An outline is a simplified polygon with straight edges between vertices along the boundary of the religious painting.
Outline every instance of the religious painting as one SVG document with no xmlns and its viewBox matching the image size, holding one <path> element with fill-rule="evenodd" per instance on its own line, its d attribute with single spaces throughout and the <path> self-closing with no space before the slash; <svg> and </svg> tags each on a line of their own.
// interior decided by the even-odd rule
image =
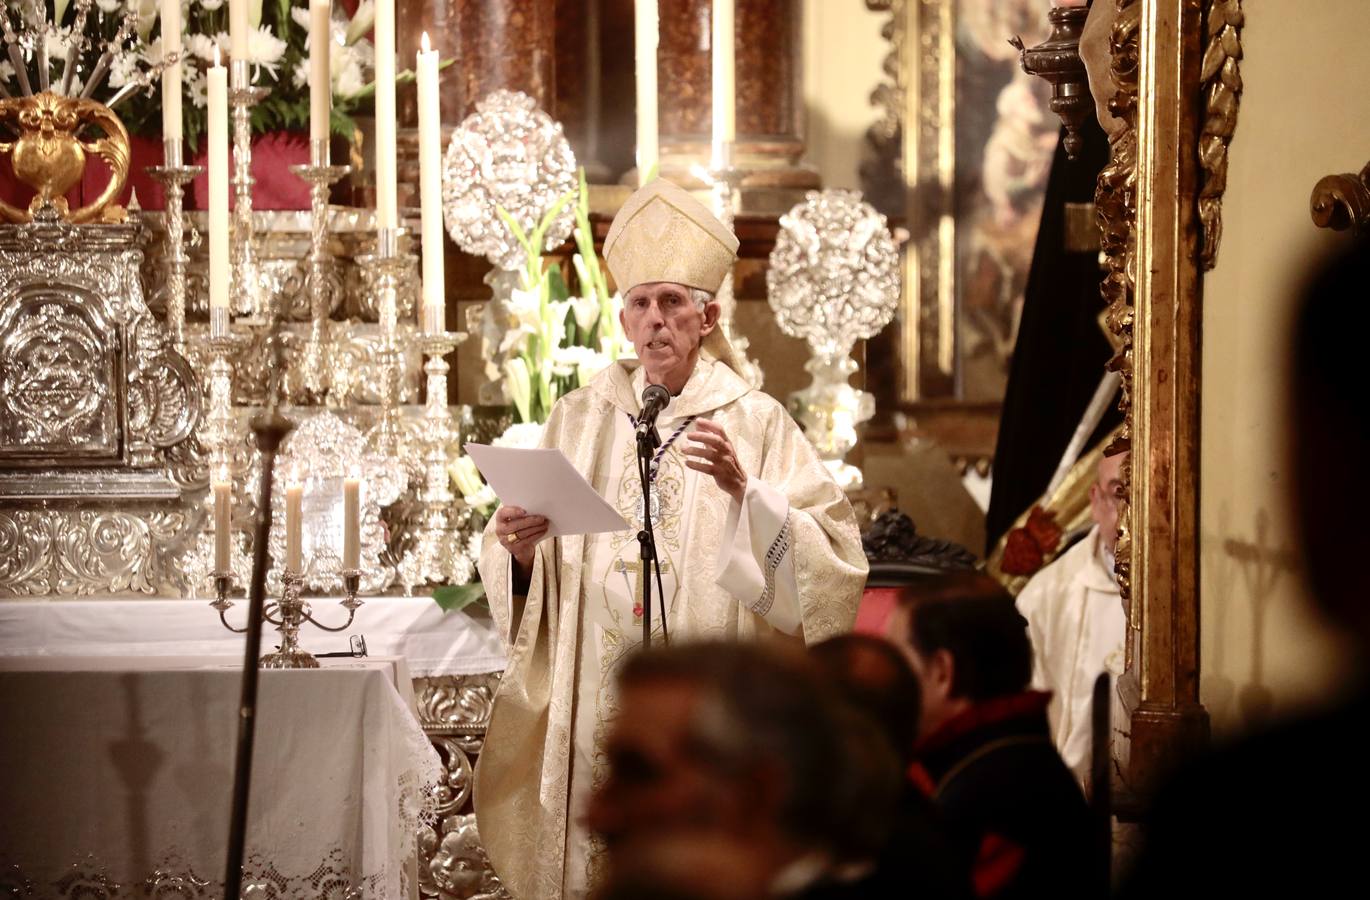
<svg viewBox="0 0 1370 900">
<path fill-rule="evenodd" d="M 870 133 L 876 157 L 863 170 L 866 191 L 884 212 L 904 220 L 911 236 L 907 245 L 899 333 L 888 338 L 901 369 L 881 398 L 902 405 L 935 399 L 996 406 L 1003 396 L 1059 122 L 1048 110 L 1049 86 L 1023 72 L 1008 38 L 1018 36 L 1032 46 L 1048 32 L 1044 6 L 1039 0 L 868 0 L 868 6 L 892 12 L 890 71 L 896 81 L 876 92 L 885 117 Z"/>
</svg>

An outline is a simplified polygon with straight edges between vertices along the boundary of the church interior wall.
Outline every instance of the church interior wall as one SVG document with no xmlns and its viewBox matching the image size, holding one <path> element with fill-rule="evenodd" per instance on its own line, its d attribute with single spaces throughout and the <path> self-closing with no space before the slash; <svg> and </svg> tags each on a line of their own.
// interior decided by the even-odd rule
<svg viewBox="0 0 1370 900">
<path fill-rule="evenodd" d="M 1241 69 L 1245 90 L 1232 146 L 1218 262 L 1204 283 L 1201 498 L 1201 695 L 1217 734 L 1258 725 L 1265 717 L 1286 715 L 1335 684 L 1340 666 L 1336 640 L 1307 610 L 1291 516 L 1285 397 L 1287 331 L 1302 276 L 1320 254 L 1346 237 L 1314 227 L 1308 209 L 1310 191 L 1318 179 L 1331 173 L 1359 171 L 1370 154 L 1370 119 L 1364 116 L 1363 86 L 1370 81 L 1370 57 L 1363 52 L 1363 36 L 1370 32 L 1370 5 L 1360 0 L 1321 0 L 1314 2 L 1247 3 Z"/>
</svg>

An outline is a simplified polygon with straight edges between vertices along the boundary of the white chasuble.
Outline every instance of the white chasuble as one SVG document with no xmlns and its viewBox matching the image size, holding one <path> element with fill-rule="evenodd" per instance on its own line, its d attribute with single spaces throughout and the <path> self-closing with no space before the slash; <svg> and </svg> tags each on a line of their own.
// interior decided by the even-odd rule
<svg viewBox="0 0 1370 900">
<path fill-rule="evenodd" d="M 1048 713 L 1054 743 L 1067 765 L 1086 789 L 1091 755 L 1091 711 L 1093 684 L 1098 675 L 1108 671 L 1114 684 L 1123 671 L 1125 656 L 1126 618 L 1116 580 L 1104 561 L 1097 527 L 1029 581 L 1017 598 L 1018 609 L 1027 620 L 1033 649 L 1033 688 L 1052 692 Z"/>
<path fill-rule="evenodd" d="M 509 661 L 498 692 L 476 778 L 476 810 L 480 834 L 495 869 L 516 898 L 579 896 L 591 888 L 597 854 L 578 819 L 592 790 L 607 775 L 601 747 L 616 705 L 613 689 L 617 665 L 642 642 L 638 533 L 643 517 L 633 424 L 645 378 L 635 363 L 619 362 L 557 403 L 544 431 L 543 446 L 557 447 L 631 525 L 625 532 L 561 537 L 538 545 L 526 599 L 510 595 L 511 559 L 488 527 L 480 568 L 493 615 L 509 646 Z M 851 629 L 867 569 L 851 507 L 783 406 L 753 389 L 726 365 L 701 357 L 685 388 L 664 410 L 656 423 L 663 443 L 654 478 L 653 521 L 670 640 L 770 637 L 811 642 Z M 736 503 L 708 477 L 685 466 L 686 434 L 700 416 L 723 426 L 750 481 L 742 502 Z M 651 622 L 655 641 L 662 635 L 661 601 L 654 582 Z"/>
</svg>

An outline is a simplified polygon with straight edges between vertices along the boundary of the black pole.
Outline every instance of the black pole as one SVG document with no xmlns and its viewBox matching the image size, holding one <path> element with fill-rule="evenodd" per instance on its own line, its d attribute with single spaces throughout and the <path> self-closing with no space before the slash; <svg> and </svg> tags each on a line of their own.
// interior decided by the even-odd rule
<svg viewBox="0 0 1370 900">
<path fill-rule="evenodd" d="M 277 402 L 280 375 L 284 362 L 284 346 L 281 334 L 282 319 L 278 310 L 273 318 L 268 352 L 273 362 L 268 383 L 268 406 L 253 418 L 251 424 L 261 456 L 258 503 L 253 546 L 253 565 L 248 594 L 248 617 L 241 688 L 235 769 L 224 887 L 224 900 L 236 900 L 240 897 L 254 744 L 261 640 L 275 456 L 283 439 L 293 427 L 293 422 L 278 413 Z"/>
<path fill-rule="evenodd" d="M 645 432 L 639 432 L 637 444 L 638 452 L 638 468 L 642 489 L 643 528 L 637 535 L 640 547 L 640 568 L 639 575 L 641 579 L 643 608 L 642 613 L 642 647 L 647 649 L 651 645 L 652 567 L 656 558 L 656 552 L 651 520 L 650 498 L 651 482 L 651 465 L 654 451 L 660 442 L 654 426 Z"/>
<path fill-rule="evenodd" d="M 261 471 L 254 541 L 253 565 L 249 591 L 248 617 L 241 688 L 238 737 L 225 880 L 225 898 L 238 898 L 240 894 L 246 835 L 247 813 L 254 742 L 261 639 L 273 479 L 274 459 L 281 442 L 293 424 L 271 408 L 254 417 L 252 425 L 261 455 Z"/>
</svg>

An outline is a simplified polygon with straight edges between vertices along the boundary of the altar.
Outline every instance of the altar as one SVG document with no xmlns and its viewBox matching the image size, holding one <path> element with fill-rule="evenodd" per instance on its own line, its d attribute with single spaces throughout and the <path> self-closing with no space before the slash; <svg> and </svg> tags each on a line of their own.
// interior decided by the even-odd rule
<svg viewBox="0 0 1370 900">
<path fill-rule="evenodd" d="M 0 658 L 0 710 L 8 736 L 0 745 L 0 892 L 21 896 L 221 896 L 232 784 L 241 668 L 237 661 L 221 657 L 47 655 Z M 243 895 L 295 898 L 325 896 L 418 897 L 416 845 L 419 826 L 433 820 L 442 764 L 411 712 L 402 658 L 326 660 L 321 670 L 267 670 L 261 677 Z"/>
</svg>

